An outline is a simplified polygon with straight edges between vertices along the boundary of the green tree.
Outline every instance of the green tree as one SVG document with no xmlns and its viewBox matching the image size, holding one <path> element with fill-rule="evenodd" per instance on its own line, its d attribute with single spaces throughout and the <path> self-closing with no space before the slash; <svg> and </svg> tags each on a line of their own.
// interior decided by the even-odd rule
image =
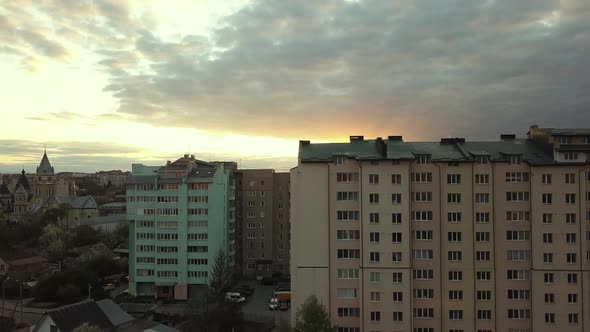
<svg viewBox="0 0 590 332">
<path fill-rule="evenodd" d="M 206 299 L 199 300 L 195 298 L 191 303 L 192 314 L 191 323 L 191 331 L 196 332 L 238 332 L 243 331 L 244 321 L 241 304 L 233 302 L 227 302 L 223 301 L 214 303 L 207 303 Z"/>
<path fill-rule="evenodd" d="M 232 284 L 233 270 L 229 256 L 221 248 L 216 255 L 212 270 L 209 279 L 208 286 L 209 296 L 210 300 L 218 302 L 224 302 L 225 293 L 230 290 Z"/>
<path fill-rule="evenodd" d="M 56 292 L 56 296 L 58 300 L 62 303 L 72 303 L 80 299 L 81 295 L 80 289 L 75 285 L 73 284 L 67 284 L 63 286 L 59 286 Z"/>
<path fill-rule="evenodd" d="M 106 332 L 106 331 L 97 326 L 93 325 L 91 325 L 88 323 L 83 323 L 83 324 L 73 329 L 72 332 Z"/>
<path fill-rule="evenodd" d="M 336 331 L 336 327 L 333 327 L 330 322 L 328 316 L 325 305 L 321 304 L 315 295 L 310 295 L 299 308 L 297 308 L 295 325 L 292 332 L 332 332 Z"/>
<path fill-rule="evenodd" d="M 91 227 L 86 225 L 82 225 L 84 226 L 79 226 L 74 229 L 74 235 L 72 241 L 72 245 L 75 247 L 79 247 L 94 244 L 99 242 L 99 233 Z"/>
</svg>

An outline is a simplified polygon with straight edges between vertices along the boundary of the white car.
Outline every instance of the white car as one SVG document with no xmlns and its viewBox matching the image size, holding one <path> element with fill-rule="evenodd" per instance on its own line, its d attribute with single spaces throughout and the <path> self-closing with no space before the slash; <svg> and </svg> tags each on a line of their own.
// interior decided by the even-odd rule
<svg viewBox="0 0 590 332">
<path fill-rule="evenodd" d="M 279 303 L 277 298 L 271 298 L 269 301 L 269 310 L 274 311 L 279 309 Z"/>
<path fill-rule="evenodd" d="M 232 292 L 228 292 L 225 297 L 226 301 L 231 302 L 242 303 L 246 301 L 245 297 L 241 296 L 241 294 L 239 293 Z"/>
</svg>

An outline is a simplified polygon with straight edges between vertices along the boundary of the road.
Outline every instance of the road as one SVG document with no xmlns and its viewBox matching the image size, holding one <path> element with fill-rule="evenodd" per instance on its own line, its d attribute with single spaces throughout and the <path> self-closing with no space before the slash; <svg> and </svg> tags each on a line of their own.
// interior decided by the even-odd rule
<svg viewBox="0 0 590 332">
<path fill-rule="evenodd" d="M 274 320 L 276 324 L 282 320 L 290 321 L 290 310 L 284 311 L 270 311 L 268 308 L 268 302 L 271 298 L 274 290 L 274 286 L 251 285 L 255 287 L 255 292 L 247 301 L 243 308 L 243 311 L 246 316 L 255 317 L 260 317 L 266 319 Z"/>
</svg>

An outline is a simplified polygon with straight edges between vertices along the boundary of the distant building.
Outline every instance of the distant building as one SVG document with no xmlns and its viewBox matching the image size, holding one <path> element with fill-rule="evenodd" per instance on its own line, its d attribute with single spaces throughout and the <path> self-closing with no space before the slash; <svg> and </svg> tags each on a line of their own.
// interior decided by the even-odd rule
<svg viewBox="0 0 590 332">
<path fill-rule="evenodd" d="M 125 185 L 129 176 L 131 175 L 131 172 L 126 171 L 126 172 L 119 170 L 112 170 L 110 171 L 100 171 L 95 174 L 95 178 L 97 183 L 101 186 L 106 187 L 123 188 Z"/>
<path fill-rule="evenodd" d="M 100 217 L 101 216 L 107 216 L 113 214 L 124 214 L 126 211 L 126 202 L 110 202 L 112 203 L 107 203 L 99 206 L 98 208 Z"/>
<path fill-rule="evenodd" d="M 238 203 L 238 216 L 241 226 L 239 237 L 242 274 L 248 277 L 262 277 L 275 272 L 289 274 L 289 173 L 277 173 L 271 169 L 254 169 L 250 170 L 237 170 L 238 187 L 240 192 Z"/>
<path fill-rule="evenodd" d="M 326 307 L 331 321 L 341 332 L 378 331 L 405 331 L 422 332 L 445 331 L 588 331 L 590 298 L 589 260 L 590 250 L 590 129 L 555 129 L 533 126 L 525 139 L 503 134 L 499 141 L 487 142 L 470 141 L 460 138 L 444 138 L 436 142 L 404 142 L 400 136 L 391 136 L 386 139 L 365 140 L 362 136 L 351 136 L 350 142 L 322 144 L 300 141 L 298 166 L 291 171 L 291 229 L 292 233 L 291 264 L 293 308 L 300 306 L 308 295 L 315 294 Z"/>
<path fill-rule="evenodd" d="M 129 223 L 129 275 L 130 279 L 129 288 L 131 294 L 161 298 L 187 299 L 207 282 L 215 256 L 220 249 L 226 252 L 233 261 L 234 253 L 233 224 L 230 208 L 233 199 L 232 170 L 225 167 L 223 163 L 208 163 L 194 158 L 194 156 L 185 155 L 174 162 L 169 162 L 164 166 L 147 166 L 139 164 L 132 164 L 132 174 L 127 183 L 127 219 Z"/>
<path fill-rule="evenodd" d="M 31 206 L 30 211 L 31 214 L 44 213 L 47 209 L 58 208 L 64 206 L 67 208 L 67 214 L 66 219 L 61 221 L 65 225 L 69 228 L 73 228 L 80 225 L 80 220 L 94 218 L 98 217 L 99 213 L 97 204 L 92 196 L 82 196 L 78 197 L 64 196 L 52 196 L 39 203 L 35 203 Z"/>
</svg>

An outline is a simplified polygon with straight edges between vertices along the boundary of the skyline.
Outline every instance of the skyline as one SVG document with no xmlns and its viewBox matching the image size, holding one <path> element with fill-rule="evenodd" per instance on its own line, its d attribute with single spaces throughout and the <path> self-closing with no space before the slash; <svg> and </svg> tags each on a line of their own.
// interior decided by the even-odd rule
<svg viewBox="0 0 590 332">
<path fill-rule="evenodd" d="M 0 5 L 0 68 L 4 74 L 0 104 L 5 125 L 0 139 L 0 172 L 19 172 L 22 165 L 34 171 L 46 146 L 57 171 L 91 171 L 111 169 L 130 169 L 131 162 L 160 165 L 189 151 L 204 160 L 241 160 L 244 168 L 273 168 L 283 171 L 295 166 L 299 139 L 317 142 L 346 141 L 349 135 L 379 136 L 402 135 L 405 140 L 423 141 L 458 136 L 474 140 L 495 140 L 499 133 L 513 133 L 523 137 L 531 123 L 546 127 L 579 127 L 590 120 L 590 82 L 587 78 L 590 71 L 590 3 L 580 0 L 522 2 L 484 1 L 455 1 L 451 4 L 426 1 L 359 1 L 291 2 L 231 0 L 218 4 L 211 1 L 179 1 L 172 6 L 163 1 L 26 1 L 3 1 Z"/>
</svg>

